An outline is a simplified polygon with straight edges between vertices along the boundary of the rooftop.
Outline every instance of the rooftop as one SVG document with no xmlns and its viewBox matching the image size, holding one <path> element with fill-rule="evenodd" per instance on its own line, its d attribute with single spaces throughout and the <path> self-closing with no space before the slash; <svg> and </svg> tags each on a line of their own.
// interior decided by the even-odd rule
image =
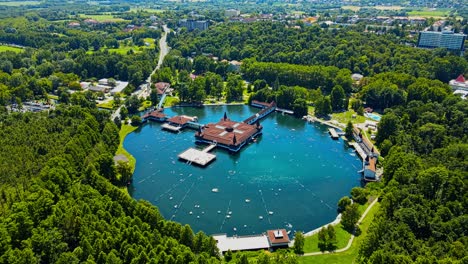
<svg viewBox="0 0 468 264">
<path fill-rule="evenodd" d="M 267 232 L 269 240 L 271 245 L 282 244 L 289 243 L 290 241 L 289 237 L 286 230 L 284 229 L 278 229 L 276 230 L 268 230 Z"/>
<path fill-rule="evenodd" d="M 366 163 L 365 169 L 375 172 L 376 170 L 376 165 L 377 159 L 375 157 L 371 156 L 370 158 L 369 156 L 369 160 L 368 163 Z"/>
<path fill-rule="evenodd" d="M 183 115 L 179 116 L 176 116 L 168 119 L 167 122 L 169 123 L 173 123 L 181 126 L 186 124 L 187 122 L 196 121 L 196 117 L 192 117 Z"/>
<path fill-rule="evenodd" d="M 225 234 L 220 234 L 218 235 L 213 235 L 213 237 L 217 242 L 217 246 L 221 252 L 225 252 L 230 249 L 232 251 L 247 250 L 266 249 L 270 247 L 268 237 L 265 235 L 247 236 L 229 237 Z"/>
<path fill-rule="evenodd" d="M 261 126 L 251 125 L 244 123 L 232 121 L 228 118 L 223 118 L 217 123 L 211 123 L 206 125 L 202 132 L 197 132 L 196 136 L 203 139 L 211 141 L 215 141 L 218 143 L 226 145 L 239 145 L 252 137 L 256 133 L 261 129 Z"/>
</svg>

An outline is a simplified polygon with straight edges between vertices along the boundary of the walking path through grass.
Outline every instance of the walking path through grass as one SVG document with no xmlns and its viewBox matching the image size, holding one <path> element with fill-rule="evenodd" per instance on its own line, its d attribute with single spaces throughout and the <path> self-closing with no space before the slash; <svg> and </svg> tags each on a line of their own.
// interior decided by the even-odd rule
<svg viewBox="0 0 468 264">
<path fill-rule="evenodd" d="M 310 256 L 326 254 L 343 252 L 349 249 L 351 246 L 353 242 L 355 236 L 352 234 L 346 246 L 346 247 L 336 250 L 332 252 L 327 251 L 323 252 L 316 252 L 306 253 L 302 256 Z M 377 197 L 368 207 L 364 212 L 360 218 L 357 224 L 359 225 L 361 223 L 372 208 L 376 203 L 377 203 L 378 199 Z"/>
</svg>

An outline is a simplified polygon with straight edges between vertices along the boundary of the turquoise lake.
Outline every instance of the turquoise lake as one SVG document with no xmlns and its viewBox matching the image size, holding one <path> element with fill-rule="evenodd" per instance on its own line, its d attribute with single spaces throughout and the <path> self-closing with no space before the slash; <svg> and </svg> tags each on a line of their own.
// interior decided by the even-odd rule
<svg viewBox="0 0 468 264">
<path fill-rule="evenodd" d="M 178 154 L 191 147 L 197 146 L 194 141 L 194 130 L 187 129 L 177 134 L 161 130 L 160 123 L 149 122 L 133 133 L 129 134 L 124 142 L 124 147 L 136 158 L 137 162 L 132 185 L 128 188 L 134 199 L 145 199 L 157 206 L 165 218 L 185 224 L 189 224 L 196 233 L 201 230 L 208 234 L 225 233 L 232 235 L 245 235 L 262 233 L 269 229 L 284 228 L 293 232 L 299 230 L 307 232 L 336 219 L 337 200 L 348 194 L 352 188 L 360 185 L 360 176 L 361 162 L 352 149 L 348 148 L 342 139 L 332 141 L 326 127 L 319 124 L 311 124 L 296 118 L 278 113 L 273 113 L 261 121 L 263 133 L 258 140 L 246 146 L 238 154 L 230 154 L 221 148 L 211 151 L 217 156 L 216 160 L 204 168 L 186 164 L 178 159 Z M 170 116 L 184 114 L 198 117 L 200 123 L 218 122 L 226 112 L 230 120 L 241 121 L 260 110 L 247 106 L 207 106 L 202 108 L 175 108 L 165 109 L 165 113 Z"/>
</svg>

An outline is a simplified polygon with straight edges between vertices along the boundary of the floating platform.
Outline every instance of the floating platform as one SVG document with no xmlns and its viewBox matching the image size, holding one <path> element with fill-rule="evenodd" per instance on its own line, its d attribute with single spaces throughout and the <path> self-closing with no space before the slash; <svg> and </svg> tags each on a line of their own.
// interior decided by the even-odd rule
<svg viewBox="0 0 468 264">
<path fill-rule="evenodd" d="M 179 158 L 188 162 L 191 164 L 194 163 L 200 166 L 205 166 L 207 165 L 215 159 L 216 159 L 216 155 L 207 152 L 209 151 L 215 147 L 215 145 L 211 145 L 209 146 L 203 150 L 199 150 L 194 148 L 190 148 L 178 155 Z"/>
<path fill-rule="evenodd" d="M 165 123 L 161 125 L 162 129 L 164 129 L 174 132 L 178 132 L 183 128 L 180 126 L 175 126 L 168 123 Z"/>
<path fill-rule="evenodd" d="M 330 134 L 333 139 L 338 139 L 339 137 L 339 136 L 335 129 L 333 128 L 328 128 Z"/>
</svg>

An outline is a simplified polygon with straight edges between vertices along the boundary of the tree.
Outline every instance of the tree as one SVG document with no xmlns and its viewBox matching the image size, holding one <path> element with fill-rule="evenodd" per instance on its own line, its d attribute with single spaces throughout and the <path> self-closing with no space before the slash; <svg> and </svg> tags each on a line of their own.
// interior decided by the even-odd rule
<svg viewBox="0 0 468 264">
<path fill-rule="evenodd" d="M 331 93 L 330 97 L 332 108 L 333 111 L 337 111 L 345 109 L 345 104 L 346 98 L 344 90 L 341 86 L 338 85 L 334 87 Z"/>
<path fill-rule="evenodd" d="M 140 116 L 136 115 L 135 115 L 131 117 L 131 122 L 132 126 L 140 126 L 142 122 L 142 120 Z"/>
<path fill-rule="evenodd" d="M 337 241 L 336 236 L 335 229 L 333 225 L 328 225 L 327 228 L 327 235 L 328 239 L 327 244 L 327 249 L 330 251 L 335 250 L 336 248 Z"/>
<path fill-rule="evenodd" d="M 381 119 L 378 125 L 378 131 L 377 135 L 375 139 L 376 140 L 376 144 L 379 145 L 386 139 L 390 139 L 391 141 L 391 137 L 396 135 L 398 130 L 399 130 L 399 118 L 393 113 L 386 113 Z"/>
<path fill-rule="evenodd" d="M 127 99 L 125 103 L 125 105 L 127 109 L 129 114 L 134 114 L 138 112 L 138 108 L 140 107 L 140 102 L 139 98 L 135 95 L 133 95 Z"/>
<path fill-rule="evenodd" d="M 355 226 L 358 221 L 360 216 L 357 203 L 354 203 L 350 205 L 346 207 L 346 208 L 342 214 L 341 223 L 342 224 L 344 229 L 351 233 L 354 231 Z"/>
<path fill-rule="evenodd" d="M 345 196 L 341 198 L 338 203 L 338 212 L 341 213 L 345 210 L 347 206 L 351 205 L 352 201 L 351 200 L 348 196 Z"/>
<path fill-rule="evenodd" d="M 306 100 L 302 98 L 299 98 L 294 101 L 292 109 L 294 112 L 294 116 L 299 117 L 301 117 L 307 115 L 308 111 L 308 108 Z"/>
<path fill-rule="evenodd" d="M 303 254 L 304 252 L 303 248 L 304 248 L 305 239 L 303 233 L 299 231 L 295 233 L 294 244 L 293 248 L 295 253 L 298 254 Z"/>
<path fill-rule="evenodd" d="M 230 262 L 231 261 L 233 256 L 232 257 L 232 252 L 229 248 L 228 250 L 224 255 L 224 259 L 226 262 Z"/>
<path fill-rule="evenodd" d="M 347 124 L 346 128 L 345 129 L 345 137 L 349 140 L 351 140 L 353 138 L 354 128 L 353 130 L 353 125 L 351 121 L 350 120 Z"/>
<path fill-rule="evenodd" d="M 365 204 L 367 201 L 367 192 L 364 188 L 358 187 L 353 187 L 351 191 L 352 200 L 360 204 Z"/>
<path fill-rule="evenodd" d="M 326 117 L 333 112 L 332 111 L 332 110 L 330 98 L 326 96 L 323 96 L 316 101 L 315 106 L 315 115 L 319 117 Z"/>
<path fill-rule="evenodd" d="M 132 177 L 132 170 L 129 163 L 128 162 L 119 160 L 117 163 L 116 167 L 116 171 L 120 177 L 120 184 L 125 185 L 126 185 L 131 181 Z"/>
</svg>

